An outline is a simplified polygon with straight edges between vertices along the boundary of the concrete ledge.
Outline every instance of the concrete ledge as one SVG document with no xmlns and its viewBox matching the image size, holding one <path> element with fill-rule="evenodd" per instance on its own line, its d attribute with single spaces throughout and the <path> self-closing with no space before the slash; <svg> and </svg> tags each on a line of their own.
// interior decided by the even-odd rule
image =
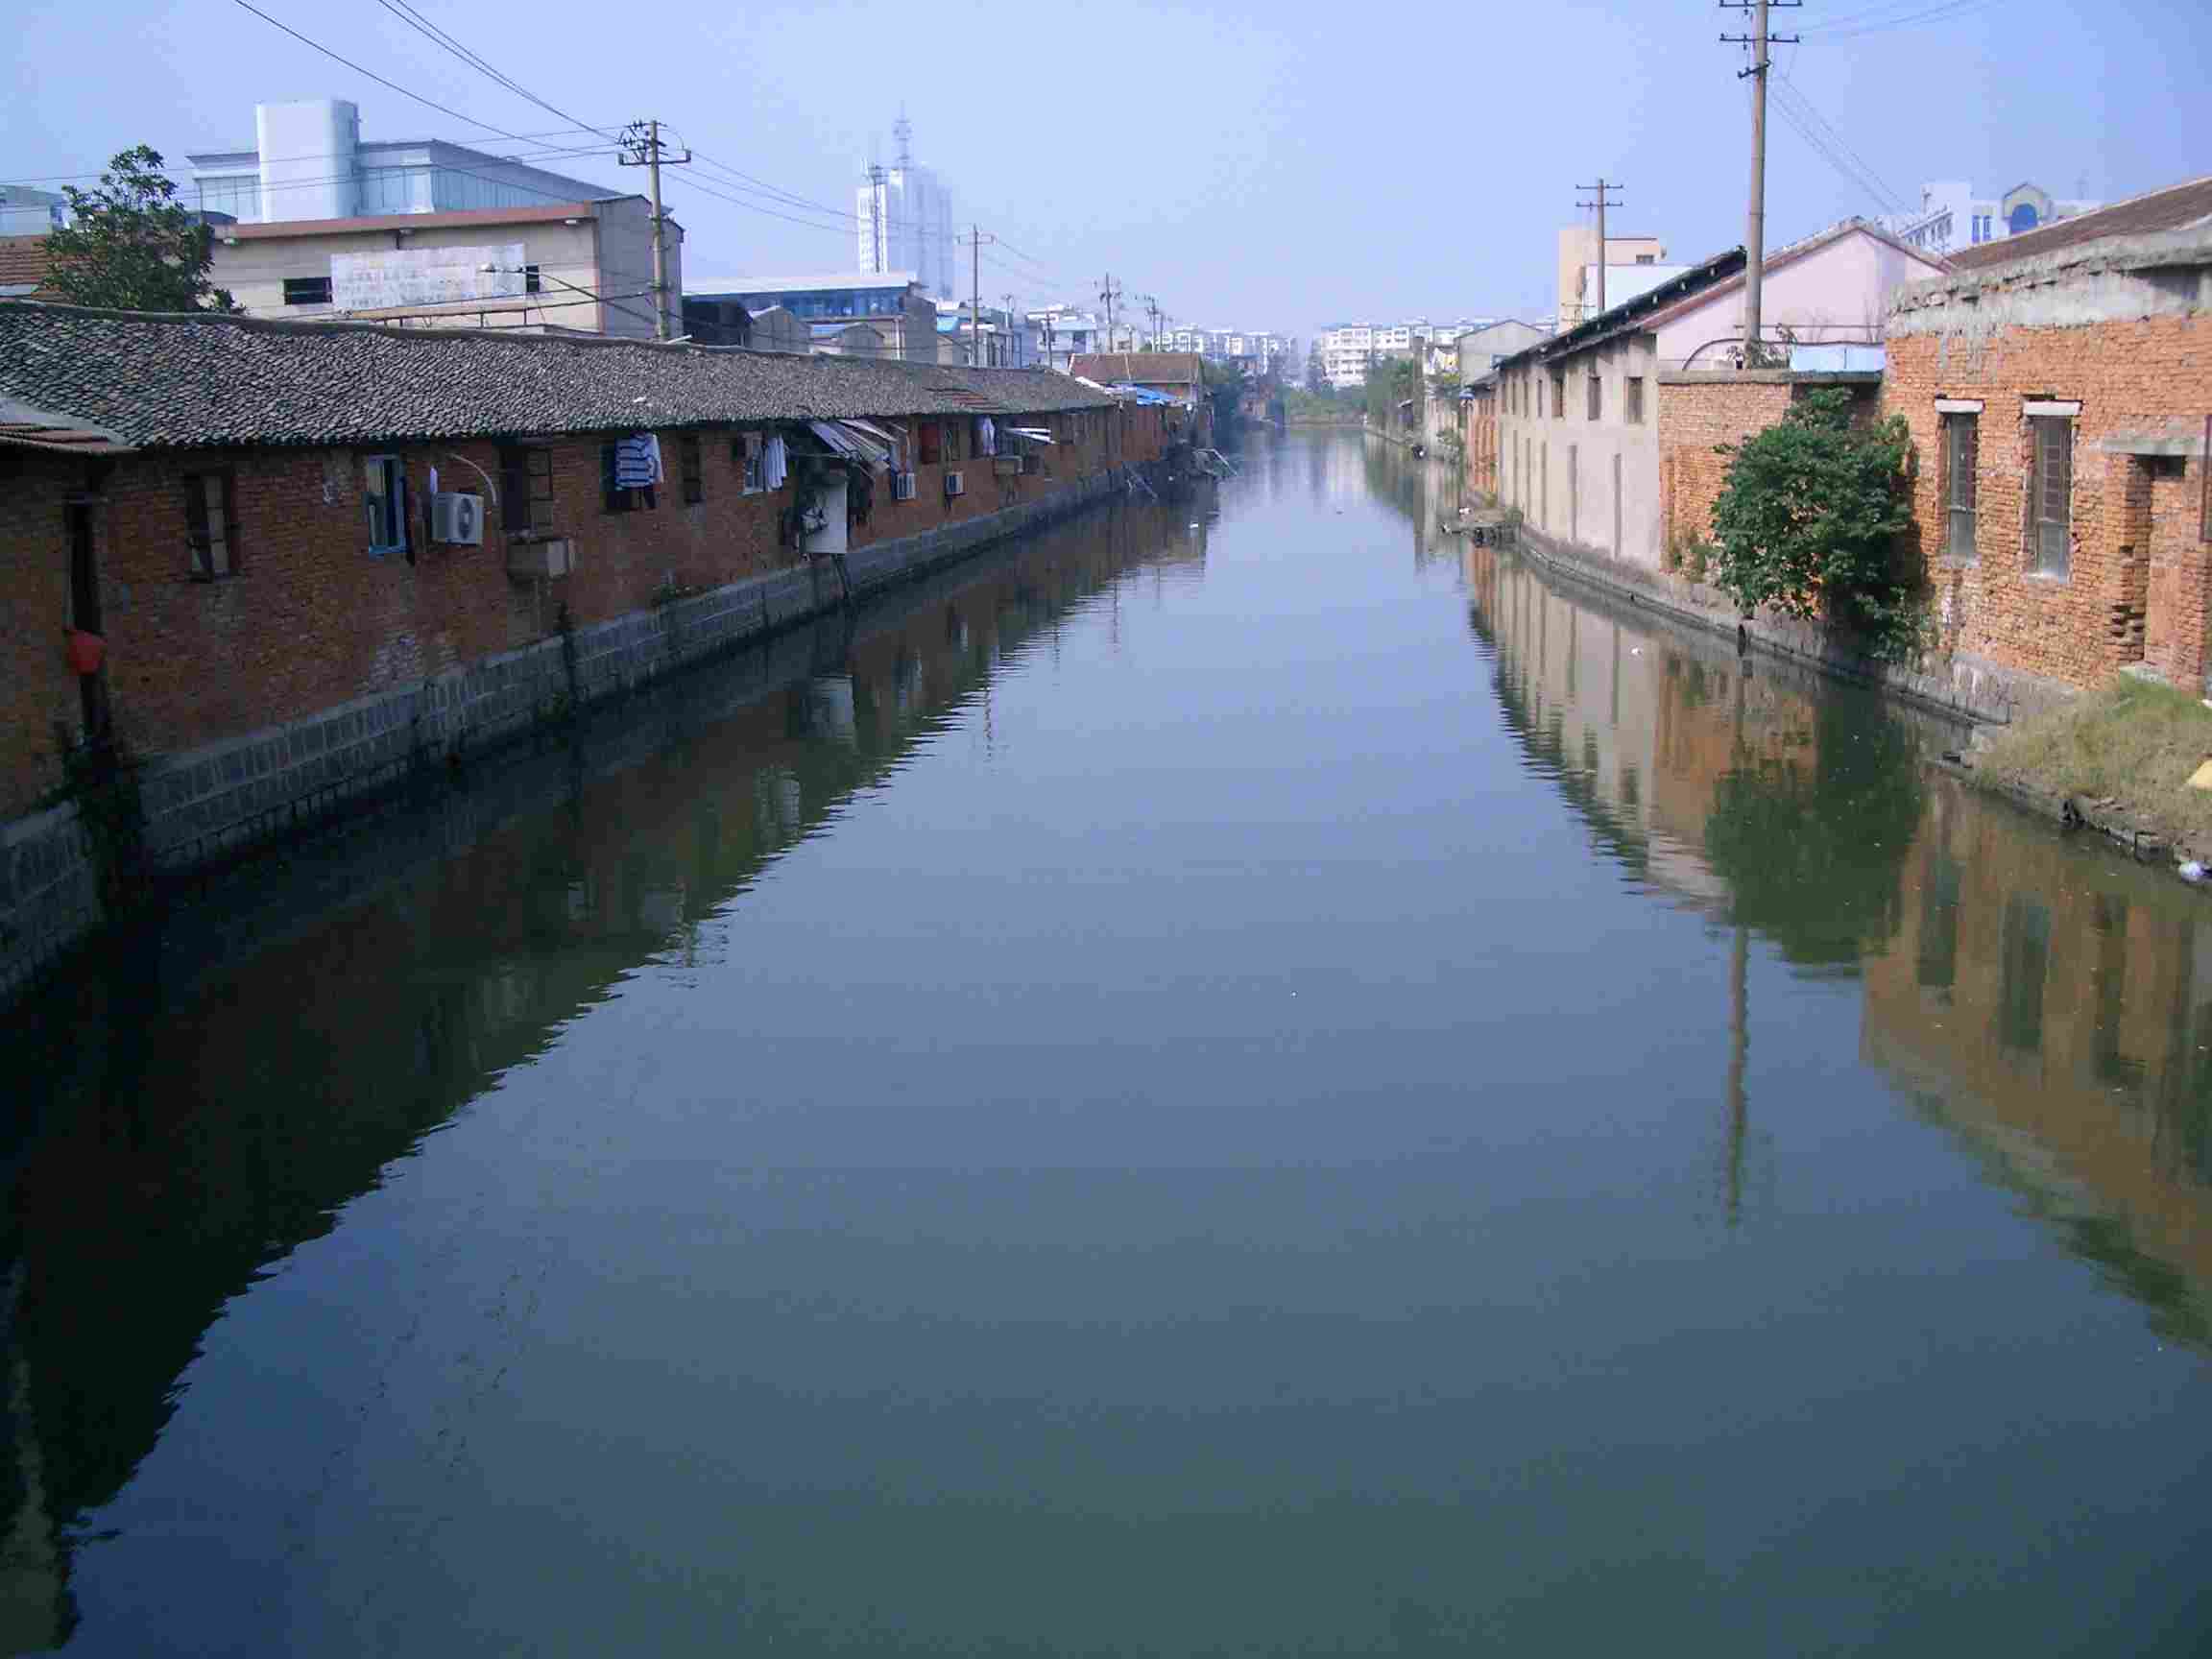
<svg viewBox="0 0 2212 1659">
<path fill-rule="evenodd" d="M 1797 371 L 1785 368 L 1753 369 L 1677 370 L 1661 372 L 1656 377 L 1660 385 L 1692 386 L 1741 384 L 1759 385 L 1802 385 L 1880 386 L 1885 378 L 1883 371 Z"/>
<path fill-rule="evenodd" d="M 1535 562 L 1568 579 L 1606 591 L 1709 632 L 1741 639 L 1767 653 L 1803 663 L 1829 677 L 1874 687 L 1909 703 L 1968 722 L 2008 724 L 2026 708 L 2046 706 L 2055 693 L 2071 697 L 2072 691 L 1969 658 L 1955 657 L 1915 669 L 1877 662 L 1846 648 L 1817 625 L 1766 615 L 1743 619 L 1719 589 L 1669 573 L 1628 564 L 1553 540 L 1523 526 L 1518 545 Z"/>
</svg>

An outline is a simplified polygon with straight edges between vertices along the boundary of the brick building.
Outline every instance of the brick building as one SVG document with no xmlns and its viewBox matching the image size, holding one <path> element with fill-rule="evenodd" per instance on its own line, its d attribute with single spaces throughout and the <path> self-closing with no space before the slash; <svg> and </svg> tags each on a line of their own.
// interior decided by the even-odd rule
<svg viewBox="0 0 2212 1659">
<path fill-rule="evenodd" d="M 2212 408 L 2212 180 L 2200 180 L 1961 253 L 1951 276 L 1905 289 L 1890 314 L 1885 407 L 1910 423 L 1918 459 L 1913 484 L 1915 540 L 1934 589 L 1942 637 L 1958 674 L 2033 678 L 2080 687 L 2136 663 L 2183 686 L 2203 687 L 2206 677 L 2212 502 L 2206 493 L 2206 443 Z"/>
<path fill-rule="evenodd" d="M 25 810 L 61 780 L 61 742 L 105 719 L 137 756 L 168 758 L 150 780 L 148 811 L 224 781 L 185 776 L 181 758 L 252 739 L 237 788 L 243 801 L 258 766 L 299 767 L 304 784 L 338 771 L 337 747 L 385 731 L 392 750 L 463 715 L 488 729 L 529 713 L 507 707 L 598 629 L 618 683 L 783 619 L 827 594 L 895 575 L 909 546 L 981 540 L 994 519 L 1024 522 L 1163 450 L 1161 411 L 1130 407 L 1063 375 L 579 339 L 217 318 L 181 319 L 12 302 L 0 308 L 0 819 Z M 620 488 L 619 445 L 657 439 L 663 477 L 651 488 Z M 99 637 L 105 652 L 96 673 L 77 672 L 71 630 Z M 788 475 L 776 478 L 771 441 L 781 440 Z"/>
</svg>

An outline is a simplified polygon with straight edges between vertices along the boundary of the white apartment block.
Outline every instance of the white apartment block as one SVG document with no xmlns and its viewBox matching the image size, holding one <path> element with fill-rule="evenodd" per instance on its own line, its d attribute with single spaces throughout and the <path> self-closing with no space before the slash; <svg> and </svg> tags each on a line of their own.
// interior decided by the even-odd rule
<svg viewBox="0 0 2212 1659">
<path fill-rule="evenodd" d="M 2001 196 L 1983 198 L 1964 180 L 1924 182 L 1919 211 L 1887 218 L 1882 224 L 1901 240 L 1918 251 L 1942 253 L 1997 240 L 2105 205 L 2095 199 L 2056 199 L 2032 182 L 2022 182 Z"/>
</svg>

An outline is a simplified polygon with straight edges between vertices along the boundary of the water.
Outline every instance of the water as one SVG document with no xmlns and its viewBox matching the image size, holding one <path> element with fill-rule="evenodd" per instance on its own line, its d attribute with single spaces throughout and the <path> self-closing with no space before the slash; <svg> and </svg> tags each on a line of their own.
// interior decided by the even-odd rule
<svg viewBox="0 0 2212 1659">
<path fill-rule="evenodd" d="M 1260 445 L 1214 501 L 1104 514 L 617 711 L 567 744 L 497 761 L 470 786 L 220 886 L 130 956 L 15 1015 L 0 1650 L 112 1654 L 1309 1654 L 2200 1652 L 2212 1416 L 2212 914 L 2195 895 L 1958 790 L 1920 763 L 1956 733 L 1589 598 L 1433 530 L 1450 492 L 1401 454 L 1341 432 Z"/>
</svg>

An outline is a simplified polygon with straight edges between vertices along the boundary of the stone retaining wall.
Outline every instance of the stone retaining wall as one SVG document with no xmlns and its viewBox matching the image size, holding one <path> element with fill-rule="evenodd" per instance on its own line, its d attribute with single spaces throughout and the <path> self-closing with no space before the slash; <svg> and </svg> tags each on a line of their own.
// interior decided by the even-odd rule
<svg viewBox="0 0 2212 1659">
<path fill-rule="evenodd" d="M 1087 479 L 1039 500 L 718 588 L 583 628 L 235 738 L 158 757 L 139 775 L 147 854 L 161 872 L 186 872 L 324 818 L 343 805 L 390 789 L 417 772 L 513 739 L 538 725 L 656 680 L 1068 515 L 1124 488 L 1122 469 Z M 0 825 L 0 998 L 103 920 L 92 850 L 73 806 L 63 805 Z"/>
</svg>

